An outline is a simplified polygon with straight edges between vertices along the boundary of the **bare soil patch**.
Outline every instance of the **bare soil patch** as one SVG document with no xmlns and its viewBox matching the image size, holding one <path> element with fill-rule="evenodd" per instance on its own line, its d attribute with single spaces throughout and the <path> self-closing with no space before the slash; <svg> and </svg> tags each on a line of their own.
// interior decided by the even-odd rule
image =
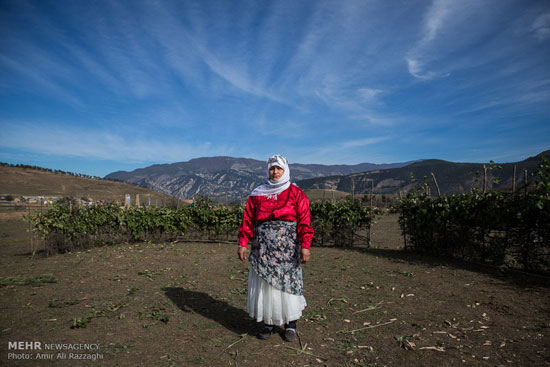
<svg viewBox="0 0 550 367">
<path fill-rule="evenodd" d="M 312 248 L 312 261 L 304 266 L 305 295 L 308 305 L 298 325 L 300 340 L 286 344 L 278 334 L 263 342 L 253 336 L 258 327 L 246 315 L 246 289 L 248 265 L 236 260 L 236 245 L 209 243 L 157 243 L 125 244 L 51 256 L 30 258 L 26 224 L 18 218 L 0 217 L 0 280 L 4 285 L 0 287 L 0 364 L 14 366 L 82 365 L 99 366 L 434 366 L 548 366 L 550 300 L 547 279 L 500 273 L 490 268 L 419 256 L 399 250 L 401 240 L 393 217 L 381 218 L 373 230 L 373 248 L 338 249 L 334 248 Z M 99 350 L 66 351 L 66 358 L 57 358 L 57 351 L 39 350 L 8 350 L 9 342 L 37 341 L 43 344 L 99 344 Z M 36 280 L 45 275 L 55 278 L 56 283 L 14 284 L 17 279 Z M 96 361 L 67 359 L 68 353 L 98 355 Z M 7 359 L 9 353 L 30 353 L 32 360 Z M 53 354 L 53 360 L 37 360 L 36 353 Z"/>
</svg>

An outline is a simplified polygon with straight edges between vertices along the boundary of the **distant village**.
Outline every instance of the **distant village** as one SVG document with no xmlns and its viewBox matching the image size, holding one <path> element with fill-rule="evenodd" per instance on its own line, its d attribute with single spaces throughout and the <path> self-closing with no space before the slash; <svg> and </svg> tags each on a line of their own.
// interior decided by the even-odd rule
<svg viewBox="0 0 550 367">
<path fill-rule="evenodd" d="M 36 206 L 49 205 L 62 200 L 70 200 L 74 205 L 81 206 L 107 205 L 113 202 L 101 200 L 90 197 L 76 197 L 58 196 L 36 195 L 28 195 L 0 194 L 0 204 L 7 205 L 22 206 L 29 205 Z M 37 166 L 21 164 L 11 164 L 0 161 L 0 167 L 9 167 L 29 169 L 53 173 L 59 175 L 69 176 L 99 180 L 123 183 L 134 186 L 148 188 L 145 186 L 125 182 L 121 180 L 113 178 L 105 178 L 60 170 L 56 170 Z M 145 206 L 158 205 L 157 201 L 151 203 L 151 198 L 147 197 L 140 205 L 139 193 L 132 197 L 129 193 L 114 202 L 114 203 L 125 207 L 147 205 Z M 161 205 L 166 204 L 162 200 Z"/>
<path fill-rule="evenodd" d="M 0 196 L 0 203 L 6 204 L 21 205 L 49 205 L 53 203 L 64 199 L 64 196 L 38 196 L 8 195 Z M 71 200 L 73 200 L 75 204 L 81 206 L 103 205 L 106 203 L 101 200 L 96 200 L 92 198 L 75 198 Z"/>
<path fill-rule="evenodd" d="M 0 195 L 0 205 L 27 206 L 25 205 L 40 206 L 48 206 L 58 201 L 67 200 L 71 201 L 73 205 L 80 206 L 100 206 L 112 203 L 112 201 L 98 200 L 91 197 L 71 198 L 64 196 L 23 195 L 22 195 Z M 159 202 L 158 200 L 152 201 L 148 195 L 145 199 L 140 201 L 140 195 L 138 194 L 131 196 L 130 194 L 126 194 L 120 201 L 116 201 L 115 204 L 122 206 L 126 208 L 132 207 L 164 205 L 168 203 L 163 201 Z M 180 199 L 179 202 L 189 205 L 193 203 L 193 200 L 186 200 Z M 169 205 L 173 204 L 171 201 Z"/>
</svg>

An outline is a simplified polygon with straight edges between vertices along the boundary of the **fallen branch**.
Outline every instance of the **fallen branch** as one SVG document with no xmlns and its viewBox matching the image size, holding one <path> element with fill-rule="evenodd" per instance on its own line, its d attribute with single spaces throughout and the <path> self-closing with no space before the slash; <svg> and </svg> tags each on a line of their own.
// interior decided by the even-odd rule
<svg viewBox="0 0 550 367">
<path fill-rule="evenodd" d="M 240 339 L 229 345 L 226 349 L 226 350 L 230 348 L 236 344 L 242 341 L 246 338 L 247 335 L 248 337 L 248 333 L 245 333 L 240 335 Z"/>
<path fill-rule="evenodd" d="M 328 359 L 315 354 L 309 351 L 305 350 L 306 345 L 307 347 L 307 342 L 304 346 L 304 349 L 300 349 L 288 346 L 285 346 L 285 348 L 291 349 L 297 351 L 298 353 L 298 355 L 303 353 L 304 354 L 310 355 L 326 361 Z"/>
<path fill-rule="evenodd" d="M 440 352 L 445 352 L 445 349 L 442 347 L 436 347 L 433 346 L 429 347 L 422 347 L 418 349 L 421 350 L 432 350 Z"/>
<path fill-rule="evenodd" d="M 349 330 L 341 330 L 337 332 L 339 333 L 350 333 L 352 334 L 358 331 L 364 330 L 386 325 L 393 323 L 393 322 L 397 320 L 391 320 L 391 321 L 374 325 L 370 325 L 362 328 L 348 331 Z"/>
<path fill-rule="evenodd" d="M 355 314 L 363 312 L 377 309 L 379 305 L 383 303 L 383 301 L 381 301 L 377 303 L 377 304 L 369 306 L 366 308 L 355 312 L 352 314 Z"/>
</svg>

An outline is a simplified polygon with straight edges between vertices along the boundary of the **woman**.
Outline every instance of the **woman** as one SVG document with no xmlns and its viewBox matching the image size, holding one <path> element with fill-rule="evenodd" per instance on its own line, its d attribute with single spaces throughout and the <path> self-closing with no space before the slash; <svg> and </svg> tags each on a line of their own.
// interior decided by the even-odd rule
<svg viewBox="0 0 550 367">
<path fill-rule="evenodd" d="M 267 160 L 267 182 L 253 190 L 246 205 L 239 235 L 238 257 L 242 261 L 246 261 L 247 245 L 248 241 L 253 241 L 249 258 L 250 266 L 248 285 L 247 312 L 257 321 L 264 323 L 262 331 L 257 335 L 261 339 L 267 339 L 273 331 L 275 326 L 285 325 L 284 340 L 293 341 L 296 337 L 296 323 L 306 305 L 302 290 L 303 286 L 301 264 L 310 260 L 310 245 L 314 232 L 310 224 L 310 216 L 309 201 L 302 190 L 290 182 L 289 166 L 286 158 L 280 155 L 274 155 Z"/>
</svg>

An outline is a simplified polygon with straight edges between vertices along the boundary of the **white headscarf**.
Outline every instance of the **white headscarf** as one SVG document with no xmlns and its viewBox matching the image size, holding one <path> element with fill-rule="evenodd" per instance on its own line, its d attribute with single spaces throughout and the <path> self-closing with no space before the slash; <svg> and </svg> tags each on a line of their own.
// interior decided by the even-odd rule
<svg viewBox="0 0 550 367">
<path fill-rule="evenodd" d="M 251 196 L 265 196 L 269 198 L 277 198 L 277 195 L 287 189 L 290 185 L 290 172 L 288 162 L 286 158 L 281 155 L 274 155 L 268 159 L 266 171 L 267 181 L 263 184 L 257 187 L 252 191 Z M 269 175 L 269 169 L 274 166 L 278 166 L 284 170 L 284 174 L 278 181 L 274 181 L 270 180 Z"/>
</svg>

